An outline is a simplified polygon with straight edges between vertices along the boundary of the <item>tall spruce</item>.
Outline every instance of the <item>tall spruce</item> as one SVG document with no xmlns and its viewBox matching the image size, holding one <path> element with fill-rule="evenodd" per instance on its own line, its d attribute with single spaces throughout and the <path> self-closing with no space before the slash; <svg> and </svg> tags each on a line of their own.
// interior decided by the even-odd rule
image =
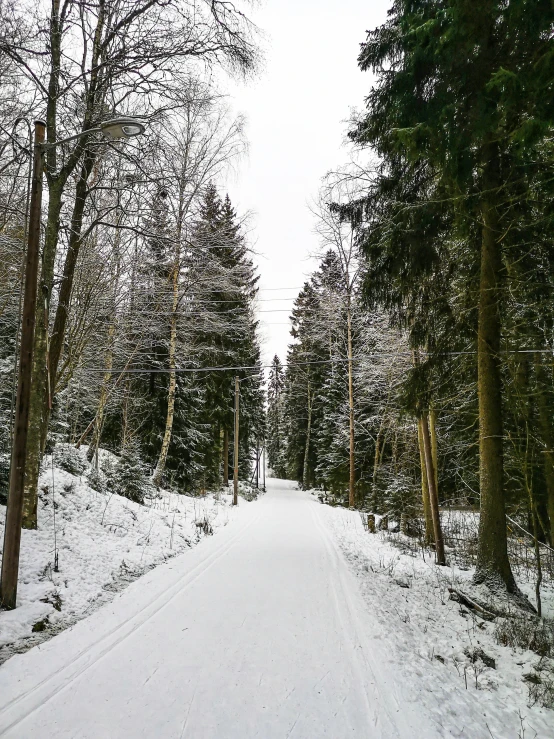
<svg viewBox="0 0 554 739">
<path fill-rule="evenodd" d="M 285 452 L 286 429 L 285 425 L 284 404 L 285 371 L 279 358 L 276 354 L 271 363 L 268 380 L 267 395 L 267 444 L 268 465 L 277 477 L 286 477 Z"/>
<path fill-rule="evenodd" d="M 395 177 L 409 180 L 423 204 L 416 217 L 434 227 L 430 216 L 440 202 L 448 202 L 453 221 L 450 261 L 461 236 L 475 284 L 465 286 L 468 293 L 473 287 L 477 305 L 477 380 L 479 411 L 480 492 L 481 506 L 478 561 L 475 581 L 517 593 L 507 554 L 505 496 L 501 347 L 508 261 L 514 258 L 517 244 L 511 231 L 514 225 L 514 198 L 522 198 L 521 181 L 552 122 L 553 104 L 547 90 L 552 74 L 552 4 L 545 2 L 500 3 L 488 0 L 477 5 L 469 0 L 438 2 L 396 0 L 385 24 L 369 33 L 359 56 L 360 68 L 377 73 L 377 83 L 367 98 L 367 112 L 351 136 L 358 144 L 374 147 L 381 159 L 381 189 L 395 190 Z M 437 249 L 420 241 L 417 247 L 436 261 L 441 257 Z M 394 263 L 382 258 L 383 275 Z M 421 287 L 414 281 L 408 290 L 417 295 Z"/>
</svg>

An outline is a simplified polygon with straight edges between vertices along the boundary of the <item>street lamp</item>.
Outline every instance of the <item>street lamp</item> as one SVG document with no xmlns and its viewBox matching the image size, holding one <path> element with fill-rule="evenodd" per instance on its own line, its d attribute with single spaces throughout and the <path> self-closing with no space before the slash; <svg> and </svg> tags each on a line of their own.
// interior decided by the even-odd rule
<svg viewBox="0 0 554 739">
<path fill-rule="evenodd" d="M 127 139 L 144 133 L 146 126 L 140 119 L 126 118 L 112 119 L 100 124 L 100 129 L 105 137 L 112 140 L 117 139 Z"/>
<path fill-rule="evenodd" d="M 43 151 L 82 138 L 83 136 L 95 133 L 101 133 L 107 140 L 128 139 L 143 134 L 147 128 L 145 122 L 141 119 L 129 117 L 117 117 L 119 118 L 110 119 L 101 123 L 97 126 L 55 142 L 42 144 Z"/>
<path fill-rule="evenodd" d="M 100 123 L 98 127 L 86 130 L 56 142 L 45 143 L 46 123 L 36 120 L 33 153 L 33 167 L 27 245 L 18 381 L 13 434 L 8 500 L 5 526 L 0 588 L 0 605 L 6 609 L 14 609 L 16 605 L 20 548 L 30 403 L 31 377 L 36 310 L 40 236 L 40 222 L 45 151 L 61 144 L 98 132 L 110 140 L 130 138 L 145 132 L 145 125 L 141 120 L 127 117 L 120 117 Z"/>
</svg>

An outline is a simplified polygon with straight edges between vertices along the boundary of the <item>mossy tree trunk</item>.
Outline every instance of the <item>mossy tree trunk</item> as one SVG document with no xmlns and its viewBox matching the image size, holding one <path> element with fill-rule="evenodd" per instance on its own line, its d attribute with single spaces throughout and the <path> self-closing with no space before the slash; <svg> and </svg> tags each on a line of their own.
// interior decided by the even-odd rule
<svg viewBox="0 0 554 739">
<path fill-rule="evenodd" d="M 504 491 L 503 430 L 500 360 L 501 322 L 500 317 L 502 263 L 498 215 L 494 199 L 494 195 L 497 178 L 490 175 L 484 178 L 484 197 L 481 208 L 482 228 L 477 347 L 478 374 L 479 440 L 480 466 L 479 470 L 480 488 L 480 516 L 476 572 L 474 576 L 474 583 L 484 583 L 493 589 L 501 588 L 512 593 L 518 592 L 508 557 Z M 494 149 L 488 147 L 487 167 L 493 168 Z"/>
</svg>

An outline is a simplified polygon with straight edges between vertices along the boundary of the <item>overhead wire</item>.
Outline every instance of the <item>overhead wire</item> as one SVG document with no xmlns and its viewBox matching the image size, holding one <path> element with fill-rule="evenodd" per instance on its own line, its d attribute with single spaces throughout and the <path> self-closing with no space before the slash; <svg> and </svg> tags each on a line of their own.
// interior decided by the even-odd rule
<svg viewBox="0 0 554 739">
<path fill-rule="evenodd" d="M 226 371 L 240 371 L 269 369 L 273 367 L 272 363 L 261 365 L 240 365 L 197 367 L 155 368 L 149 367 L 114 369 L 110 371 L 115 374 L 139 374 L 143 373 L 152 374 L 191 373 Z M 365 361 L 372 356 L 387 356 L 398 357 L 402 356 L 413 357 L 413 351 L 397 351 L 375 350 L 367 352 L 362 358 L 337 358 L 321 360 L 313 360 L 301 362 L 283 362 L 280 366 L 284 368 L 317 365 L 321 365 L 352 362 L 357 363 Z M 518 350 L 502 350 L 499 354 L 507 354 L 554 353 L 553 349 L 522 349 Z M 436 353 L 432 356 L 456 356 L 477 355 L 477 351 L 446 351 Z M 82 371 L 87 372 L 100 372 L 105 373 L 105 368 L 89 368 Z M 425 352 L 420 352 L 420 357 L 425 356 Z"/>
</svg>

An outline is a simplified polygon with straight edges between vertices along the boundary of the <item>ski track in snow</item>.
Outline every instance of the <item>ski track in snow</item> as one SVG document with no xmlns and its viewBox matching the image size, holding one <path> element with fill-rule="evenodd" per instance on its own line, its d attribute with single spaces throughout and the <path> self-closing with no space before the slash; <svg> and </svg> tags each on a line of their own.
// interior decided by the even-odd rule
<svg viewBox="0 0 554 739">
<path fill-rule="evenodd" d="M 8 661 L 0 670 L 0 736 L 16 739 L 138 739 L 142 737 L 166 739 L 344 739 L 433 739 L 443 735 L 418 701 L 417 691 L 393 667 L 356 582 L 321 518 L 319 503 L 289 483 L 271 480 L 268 494 L 217 535 L 133 583 L 106 606 L 48 642 Z"/>
</svg>

